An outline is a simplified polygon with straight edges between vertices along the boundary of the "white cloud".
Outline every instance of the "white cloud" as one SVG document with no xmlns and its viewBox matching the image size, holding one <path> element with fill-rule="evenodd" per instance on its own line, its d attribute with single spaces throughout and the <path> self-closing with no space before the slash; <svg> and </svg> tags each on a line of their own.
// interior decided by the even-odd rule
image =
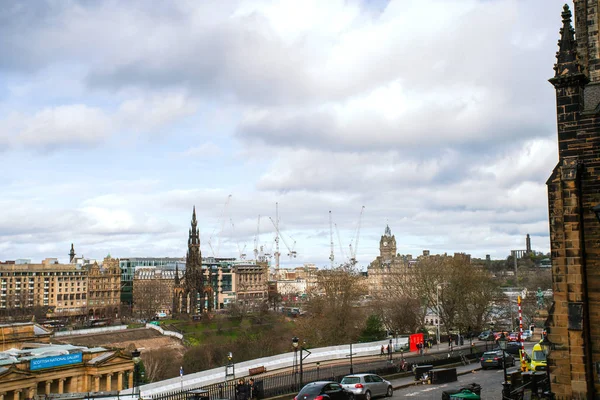
<svg viewBox="0 0 600 400">
<path fill-rule="evenodd" d="M 6 22 L 0 29 L 0 67 L 6 79 L 5 97 L 0 100 L 0 145 L 11 162 L 9 171 L 0 171 L 0 183 L 5 187 L 0 205 L 8 215 L 0 215 L 0 257 L 19 258 L 35 247 L 34 256 L 63 256 L 65 243 L 79 242 L 88 255 L 183 255 L 191 205 L 197 205 L 204 245 L 212 233 L 221 229 L 224 200 L 233 193 L 228 213 L 235 225 L 222 237 L 224 252 L 237 253 L 237 241 L 252 248 L 259 214 L 274 216 L 274 203 L 279 200 L 284 230 L 296 239 L 301 261 L 326 261 L 328 254 L 328 210 L 332 210 L 346 247 L 355 230 L 360 206 L 366 205 L 359 256 L 364 263 L 376 255 L 378 239 L 387 221 L 397 235 L 401 251 L 417 254 L 425 247 L 435 251 L 465 251 L 502 257 L 522 243 L 525 232 L 532 233 L 542 251 L 548 249 L 545 181 L 556 161 L 554 94 L 546 79 L 551 76 L 562 5 L 558 0 L 517 1 L 437 0 L 392 1 L 376 14 L 357 1 L 285 1 L 245 0 L 218 3 L 183 1 L 148 8 L 145 2 L 45 3 L 3 10 Z M 17 163 L 29 149 L 52 149 L 23 164 Z M 260 228 L 264 245 L 274 234 L 266 216 Z M 84 149 L 84 153 L 69 151 L 74 146 Z"/>
<path fill-rule="evenodd" d="M 9 147 L 40 148 L 50 148 L 65 145 L 80 145 L 87 146 L 95 144 L 111 134 L 111 122 L 102 109 L 91 107 L 81 104 L 69 105 L 45 108 L 32 115 L 28 115 L 20 113 L 12 113 L 0 123 L 0 142 L 4 142 Z"/>
</svg>

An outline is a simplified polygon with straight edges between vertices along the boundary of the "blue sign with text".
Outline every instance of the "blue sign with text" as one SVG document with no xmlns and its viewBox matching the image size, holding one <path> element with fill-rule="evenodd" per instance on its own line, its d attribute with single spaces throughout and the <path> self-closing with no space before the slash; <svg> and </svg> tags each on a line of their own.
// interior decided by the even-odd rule
<svg viewBox="0 0 600 400">
<path fill-rule="evenodd" d="M 41 358 L 35 358 L 30 360 L 30 370 L 36 370 L 61 366 L 75 364 L 82 362 L 82 353 L 74 353 L 71 354 L 52 356 Z"/>
</svg>

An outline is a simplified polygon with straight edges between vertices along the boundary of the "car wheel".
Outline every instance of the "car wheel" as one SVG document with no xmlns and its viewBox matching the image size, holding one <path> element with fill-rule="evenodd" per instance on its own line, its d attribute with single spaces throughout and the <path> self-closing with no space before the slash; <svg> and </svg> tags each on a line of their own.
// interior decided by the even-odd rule
<svg viewBox="0 0 600 400">
<path fill-rule="evenodd" d="M 370 391 L 366 391 L 365 396 L 365 400 L 371 400 L 372 396 L 371 397 L 371 393 Z"/>
<path fill-rule="evenodd" d="M 386 396 L 388 397 L 392 397 L 393 395 L 393 390 L 392 386 L 389 386 L 387 390 Z"/>
</svg>

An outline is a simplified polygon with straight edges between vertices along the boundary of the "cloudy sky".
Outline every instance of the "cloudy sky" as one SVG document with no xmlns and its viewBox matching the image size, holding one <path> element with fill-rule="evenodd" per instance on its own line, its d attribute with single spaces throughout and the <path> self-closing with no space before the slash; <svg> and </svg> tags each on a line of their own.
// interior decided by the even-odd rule
<svg viewBox="0 0 600 400">
<path fill-rule="evenodd" d="M 352 242 L 360 265 L 365 266 L 378 254 L 379 238 L 388 223 L 403 254 L 467 252 L 477 257 L 505 258 L 512 249 L 523 249 L 529 232 L 534 250 L 549 251 L 546 181 L 557 159 L 554 91 L 550 85 L 564 0 L 411 0 L 175 1 L 171 2 L 121 1 L 41 1 L 1 3 L 0 15 L 0 259 L 57 257 L 64 262 L 71 244 L 86 257 L 185 256 L 192 205 L 197 207 L 203 255 L 231 256 L 252 255 L 256 243 L 273 253 L 275 208 L 278 202 L 282 237 L 282 265 L 306 264 L 329 265 L 330 244 L 329 213 L 331 209 L 336 263 L 347 257 Z M 361 207 L 365 206 L 358 246 L 355 239 Z M 299 256 L 290 262 L 287 246 L 293 247 Z"/>
</svg>

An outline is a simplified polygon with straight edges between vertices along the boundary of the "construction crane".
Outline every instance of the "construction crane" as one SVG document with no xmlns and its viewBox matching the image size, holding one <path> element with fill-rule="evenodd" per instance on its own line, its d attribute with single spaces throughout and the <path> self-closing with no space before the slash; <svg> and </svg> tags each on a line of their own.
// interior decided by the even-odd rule
<svg viewBox="0 0 600 400">
<path fill-rule="evenodd" d="M 279 242 L 279 223 L 278 208 L 278 204 L 276 201 L 276 218 L 274 223 L 273 220 L 270 216 L 269 218 L 275 227 L 276 231 L 275 242 L 276 249 L 274 254 L 276 263 L 275 269 L 275 273 L 278 280 L 279 278 L 280 259 Z"/>
<path fill-rule="evenodd" d="M 330 254 L 329 259 L 331 263 L 331 267 L 333 270 L 334 264 L 334 258 L 335 260 L 334 253 L 333 230 L 332 216 L 332 212 L 330 211 L 329 211 L 329 220 L 330 240 Z"/>
<path fill-rule="evenodd" d="M 218 221 L 221 223 L 219 232 L 216 236 L 217 242 L 217 247 L 216 252 L 213 247 L 212 242 L 215 237 L 215 233 L 216 227 L 209 238 L 208 243 L 214 258 L 218 257 L 220 248 L 221 240 L 221 236 L 223 232 L 225 224 L 225 215 L 228 206 L 232 197 L 231 193 L 228 196 L 223 208 L 223 209 Z"/>
<path fill-rule="evenodd" d="M 244 252 L 246 248 L 246 244 L 241 250 L 240 247 L 239 240 L 237 239 L 235 239 L 238 251 L 240 261 L 241 260 L 246 260 L 246 253 Z M 230 222 L 232 231 L 232 238 L 235 238 L 235 226 L 233 222 L 232 218 L 230 218 Z"/>
<path fill-rule="evenodd" d="M 288 250 L 288 254 L 287 255 L 291 258 L 295 258 L 297 257 L 297 253 L 295 250 L 294 251 L 296 242 L 294 241 L 293 245 L 291 247 L 288 243 L 283 236 L 279 230 L 279 229 L 274 220 L 270 217 L 269 217 L 276 230 L 277 235 L 281 238 L 282 241 Z"/>
<path fill-rule="evenodd" d="M 350 246 L 349 244 L 350 250 L 350 265 L 352 266 L 356 265 L 357 261 L 356 258 L 356 254 L 358 246 L 360 231 L 362 219 L 365 207 L 366 206 L 362 206 L 359 218 L 356 234 L 354 241 L 354 249 L 351 242 Z"/>
<path fill-rule="evenodd" d="M 259 243 L 260 225 L 260 221 L 261 217 L 262 216 L 258 215 L 257 228 L 256 234 L 254 238 L 254 251 L 253 249 L 255 261 L 259 261 Z"/>
<path fill-rule="evenodd" d="M 344 258 L 347 262 L 349 261 L 344 251 L 344 246 L 343 248 L 342 243 L 338 227 L 337 228 L 337 224 L 334 224 L 338 240 L 339 247 L 340 249 L 340 253 L 343 260 Z"/>
</svg>

